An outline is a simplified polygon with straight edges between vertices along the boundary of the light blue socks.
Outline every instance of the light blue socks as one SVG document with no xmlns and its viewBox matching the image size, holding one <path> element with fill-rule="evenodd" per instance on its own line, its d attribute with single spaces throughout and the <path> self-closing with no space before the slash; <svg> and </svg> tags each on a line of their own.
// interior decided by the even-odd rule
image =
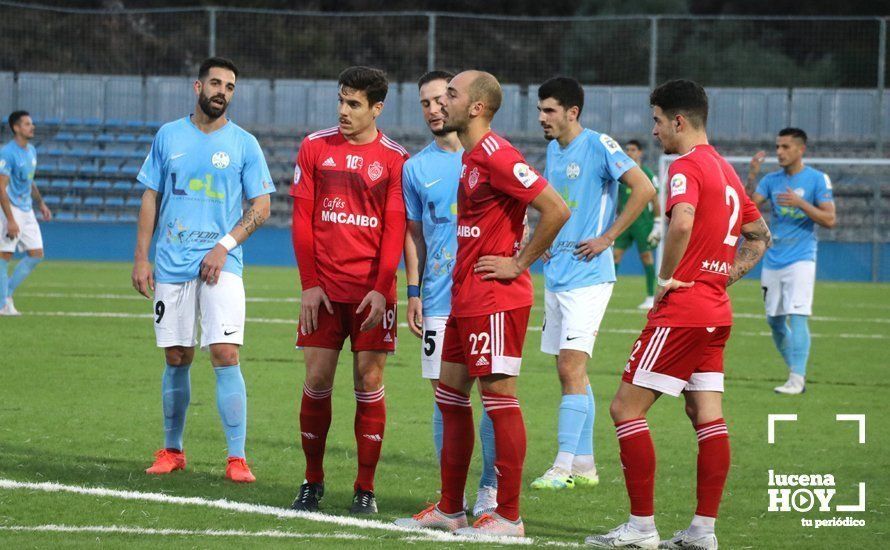
<svg viewBox="0 0 890 550">
<path fill-rule="evenodd" d="M 805 377 L 811 342 L 811 339 L 808 324 L 808 316 L 802 315 L 789 315 L 789 325 L 791 333 L 790 338 L 791 342 L 788 362 L 792 372 L 801 376 Z"/>
<path fill-rule="evenodd" d="M 592 463 L 592 458 L 594 453 L 593 432 L 595 417 L 595 401 L 591 386 L 588 384 L 586 387 L 587 415 L 582 429 L 580 435 L 575 452 L 576 457 L 590 456 Z"/>
<path fill-rule="evenodd" d="M 480 420 L 479 430 L 482 448 L 483 462 L 483 469 L 479 484 L 479 487 L 498 487 L 497 478 L 495 470 L 495 460 L 496 456 L 495 439 L 495 434 L 492 421 L 489 415 L 483 408 L 482 416 Z"/>
<path fill-rule="evenodd" d="M 0 260 L 0 308 L 4 307 L 5 305 L 7 294 L 8 276 L 8 272 L 9 262 L 1 257 Z"/>
<path fill-rule="evenodd" d="M 780 353 L 786 365 L 790 368 L 790 332 L 787 325 L 787 316 L 781 315 L 777 316 L 767 316 L 767 322 L 771 329 L 774 342 L 776 347 Z"/>
<path fill-rule="evenodd" d="M 190 365 L 175 367 L 167 364 L 162 379 L 162 401 L 164 417 L 165 441 L 164 448 L 183 450 L 183 435 L 187 410 L 190 400 Z"/>
<path fill-rule="evenodd" d="M 29 256 L 27 256 L 18 262 L 18 263 L 11 277 L 8 282 L 6 295 L 12 297 L 15 291 L 18 287 L 30 274 L 33 270 L 43 259 Z M 0 267 L 5 273 L 6 270 L 1 264 Z M 0 279 L 0 283 L 3 283 L 2 279 Z"/>
<path fill-rule="evenodd" d="M 216 391 L 217 405 L 225 433 L 228 447 L 228 456 L 244 458 L 245 454 L 246 422 L 247 418 L 246 402 L 247 398 L 245 385 L 239 365 L 214 367 L 216 378 Z"/>
</svg>

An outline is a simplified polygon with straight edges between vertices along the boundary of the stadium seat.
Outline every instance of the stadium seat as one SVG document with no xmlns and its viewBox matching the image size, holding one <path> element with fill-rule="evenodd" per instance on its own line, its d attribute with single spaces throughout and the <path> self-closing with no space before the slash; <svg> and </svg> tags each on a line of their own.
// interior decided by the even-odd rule
<svg viewBox="0 0 890 550">
<path fill-rule="evenodd" d="M 83 119 L 78 117 L 70 117 L 72 118 L 68 118 L 64 119 L 63 124 L 69 126 L 79 126 L 83 125 Z"/>
<path fill-rule="evenodd" d="M 94 163 L 87 163 L 81 165 L 79 169 L 79 173 L 84 175 L 91 176 L 95 176 L 99 175 L 100 171 L 98 164 Z"/>
<path fill-rule="evenodd" d="M 101 206 L 103 203 L 103 198 L 96 196 L 90 196 L 85 199 L 83 203 L 84 206 Z"/>
<path fill-rule="evenodd" d="M 96 221 L 98 216 L 96 212 L 78 212 L 76 218 L 79 221 Z"/>
<path fill-rule="evenodd" d="M 98 190 L 106 190 L 111 189 L 112 186 L 110 181 L 106 180 L 99 180 L 93 182 L 91 188 Z"/>
<path fill-rule="evenodd" d="M 75 195 L 66 195 L 62 201 L 62 205 L 69 206 L 79 206 L 81 203 L 81 198 Z"/>
<path fill-rule="evenodd" d="M 121 134 L 117 136 L 117 139 L 118 143 L 135 143 L 136 141 L 136 137 L 132 134 Z"/>
<path fill-rule="evenodd" d="M 125 121 L 121 119 L 117 118 L 111 118 L 105 121 L 105 125 L 108 127 L 119 128 L 125 126 Z"/>
<path fill-rule="evenodd" d="M 91 132 L 78 132 L 74 137 L 76 141 L 81 142 L 85 142 L 90 143 L 94 141 L 95 135 Z"/>
<path fill-rule="evenodd" d="M 115 136 L 112 134 L 106 133 L 102 133 L 97 136 L 96 141 L 99 143 L 105 143 L 112 142 L 115 140 Z"/>
<path fill-rule="evenodd" d="M 44 125 L 51 126 L 57 126 L 61 125 L 62 122 L 60 118 L 56 117 L 48 117 L 50 118 L 43 119 L 41 123 Z M 4 122 L 5 124 L 5 119 Z"/>
<path fill-rule="evenodd" d="M 150 134 L 140 134 L 137 138 L 137 142 L 140 143 L 149 144 L 153 142 L 153 136 Z"/>
<path fill-rule="evenodd" d="M 114 164 L 110 164 L 106 163 L 102 168 L 100 172 L 102 175 L 109 176 L 116 176 L 120 171 L 118 165 Z"/>
<path fill-rule="evenodd" d="M 43 195 L 44 202 L 48 205 L 54 206 L 61 204 L 61 198 L 56 195 Z"/>
<path fill-rule="evenodd" d="M 141 206 L 141 198 L 139 197 L 130 197 L 126 200 L 125 205 L 127 207 L 137 207 Z"/>
<path fill-rule="evenodd" d="M 113 214 L 111 213 L 102 213 L 98 215 L 97 221 L 104 222 L 113 222 L 117 221 L 117 217 Z"/>
<path fill-rule="evenodd" d="M 101 119 L 93 117 L 89 118 L 86 118 L 83 122 L 84 125 L 89 126 L 98 126 L 102 125 L 102 123 Z"/>
<path fill-rule="evenodd" d="M 121 213 L 118 217 L 118 221 L 125 222 L 136 222 L 138 217 L 131 213 Z"/>
<path fill-rule="evenodd" d="M 49 161 L 41 159 L 38 161 L 37 172 L 56 172 L 57 164 L 53 161 Z"/>
<path fill-rule="evenodd" d="M 72 163 L 66 163 L 61 163 L 56 167 L 54 171 L 60 173 L 73 174 L 78 172 L 78 166 Z"/>
<path fill-rule="evenodd" d="M 143 121 L 135 120 L 127 120 L 124 125 L 128 128 L 140 128 L 144 125 Z"/>
<path fill-rule="evenodd" d="M 120 169 L 120 173 L 126 175 L 135 177 L 139 172 L 141 166 L 129 165 L 125 165 Z"/>
<path fill-rule="evenodd" d="M 39 188 L 37 189 L 45 188 L 50 185 L 50 180 L 49 180 L 45 178 L 39 178 L 34 180 L 34 184 Z"/>
<path fill-rule="evenodd" d="M 116 191 L 130 191 L 132 187 L 132 183 L 129 181 L 123 180 L 119 180 L 113 183 L 112 189 Z"/>
<path fill-rule="evenodd" d="M 57 141 L 71 141 L 75 139 L 75 135 L 71 132 L 65 131 L 61 131 L 56 134 L 54 139 Z"/>
<path fill-rule="evenodd" d="M 58 221 L 70 221 L 75 219 L 74 213 L 66 211 L 62 211 L 55 213 L 54 218 Z"/>
<path fill-rule="evenodd" d="M 105 206 L 110 207 L 124 207 L 124 199 L 121 197 L 110 197 L 105 200 Z"/>
<path fill-rule="evenodd" d="M 70 188 L 70 180 L 64 179 L 54 179 L 51 183 L 51 188 L 55 190 L 64 190 Z"/>
<path fill-rule="evenodd" d="M 72 181 L 71 188 L 76 190 L 80 190 L 89 189 L 90 185 L 89 181 L 80 179 Z"/>
</svg>

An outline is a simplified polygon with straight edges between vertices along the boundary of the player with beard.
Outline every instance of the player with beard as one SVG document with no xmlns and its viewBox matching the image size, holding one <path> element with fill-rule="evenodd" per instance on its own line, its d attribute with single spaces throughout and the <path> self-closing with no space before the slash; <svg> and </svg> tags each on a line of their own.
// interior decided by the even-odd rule
<svg viewBox="0 0 890 550">
<path fill-rule="evenodd" d="M 162 381 L 165 443 L 147 474 L 166 474 L 186 467 L 183 440 L 186 413 L 190 399 L 190 372 L 200 322 L 201 348 L 209 351 L 216 378 L 216 400 L 228 447 L 227 478 L 239 482 L 256 481 L 245 460 L 247 408 L 245 383 L 240 370 L 239 350 L 244 341 L 245 295 L 242 279 L 242 244 L 270 216 L 270 194 L 276 190 L 257 139 L 224 116 L 235 91 L 238 70 L 231 60 L 215 57 L 203 61 L 193 88 L 198 102 L 193 114 L 162 126 L 136 179 L 146 187 L 140 208 L 132 283 L 137 291 L 154 302 L 154 323 L 157 345 L 165 350 L 166 366 Z M 158 228 L 154 271 L 148 258 L 154 227 Z M 250 208 L 242 215 L 242 200 L 249 200 Z"/>
<path fill-rule="evenodd" d="M 525 536 L 519 509 L 521 478 L 526 449 L 526 431 L 516 391 L 529 315 L 534 298 L 529 266 L 547 250 L 571 213 L 558 193 L 526 163 L 522 155 L 506 140 L 491 131 L 491 122 L 504 97 L 497 79 L 489 73 L 472 70 L 460 73 L 450 81 L 443 103 L 445 130 L 456 132 L 464 151 L 458 190 L 458 249 L 453 275 L 451 312 L 446 326 L 440 379 L 435 397 L 443 416 L 444 432 L 441 466 L 442 490 L 441 500 L 411 518 L 398 519 L 397 526 L 436 528 L 470 536 Z M 498 477 L 497 508 L 490 514 L 483 514 L 470 528 L 461 504 L 475 437 L 469 393 L 476 378 L 481 379 L 483 404 L 494 425 L 496 452 L 495 467 Z M 529 243 L 520 251 L 526 211 L 529 204 L 542 214 Z"/>
</svg>

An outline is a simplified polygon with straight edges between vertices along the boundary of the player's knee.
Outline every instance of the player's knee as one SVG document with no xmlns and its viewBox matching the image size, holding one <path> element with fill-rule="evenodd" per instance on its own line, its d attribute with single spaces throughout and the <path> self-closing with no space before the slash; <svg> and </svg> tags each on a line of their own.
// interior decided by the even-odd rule
<svg viewBox="0 0 890 550">
<path fill-rule="evenodd" d="M 654 263 L 654 259 L 652 254 L 650 250 L 645 252 L 641 253 L 640 258 L 641 258 L 641 262 L 645 265 L 653 265 Z"/>
<path fill-rule="evenodd" d="M 167 364 L 174 367 L 191 365 L 194 355 L 194 348 L 187 348 L 183 346 L 175 346 L 173 347 L 165 348 L 165 359 Z"/>
<path fill-rule="evenodd" d="M 365 392 L 378 390 L 383 384 L 383 375 L 382 370 L 376 369 L 372 369 L 356 375 L 355 384 L 356 390 Z"/>
<path fill-rule="evenodd" d="M 34 250 L 28 251 L 28 255 L 32 260 L 33 263 L 40 263 L 44 258 L 44 249 Z"/>
<path fill-rule="evenodd" d="M 334 377 L 334 373 L 314 372 L 307 372 L 307 375 L 304 384 L 309 390 L 316 391 L 325 391 L 333 387 Z"/>
<path fill-rule="evenodd" d="M 226 366 L 230 366 L 239 364 L 239 351 L 237 345 L 229 344 L 219 344 L 210 346 L 211 357 L 211 361 L 214 367 Z"/>
</svg>

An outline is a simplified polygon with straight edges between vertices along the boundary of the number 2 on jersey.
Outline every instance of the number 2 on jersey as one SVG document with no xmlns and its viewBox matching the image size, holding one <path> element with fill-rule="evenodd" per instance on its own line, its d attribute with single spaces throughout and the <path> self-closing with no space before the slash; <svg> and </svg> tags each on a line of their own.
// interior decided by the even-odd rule
<svg viewBox="0 0 890 550">
<path fill-rule="evenodd" d="M 738 235 L 732 235 L 732 231 L 739 216 L 740 202 L 738 192 L 731 186 L 727 185 L 725 189 L 725 200 L 727 205 L 732 207 L 732 211 L 729 220 L 729 225 L 726 236 L 723 242 L 729 246 L 735 246 L 738 239 Z"/>
</svg>

